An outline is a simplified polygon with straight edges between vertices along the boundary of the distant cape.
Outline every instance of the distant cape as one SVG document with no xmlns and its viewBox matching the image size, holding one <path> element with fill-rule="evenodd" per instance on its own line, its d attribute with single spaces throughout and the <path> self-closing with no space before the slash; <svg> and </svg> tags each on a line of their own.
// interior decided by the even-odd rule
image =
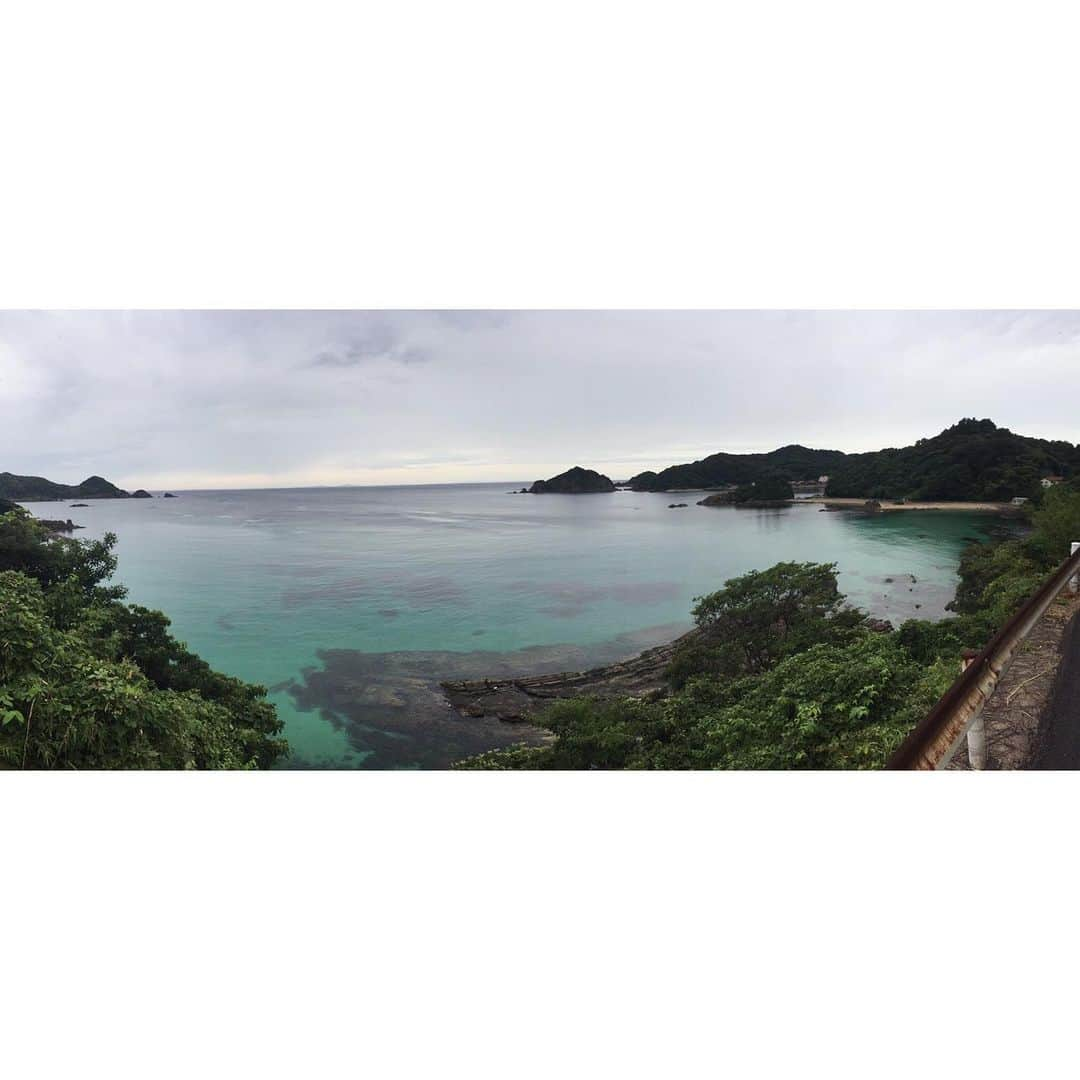
<svg viewBox="0 0 1080 1080">
<path fill-rule="evenodd" d="M 550 479 L 536 481 L 528 492 L 532 494 L 566 494 L 607 493 L 616 491 L 614 483 L 606 476 L 595 471 L 576 466 Z"/>
<path fill-rule="evenodd" d="M 42 477 L 19 475 L 3 471 L 0 475 L 0 498 L 16 502 L 65 500 L 77 498 L 82 499 L 149 498 L 153 496 L 141 489 L 133 495 L 99 476 L 91 476 L 77 485 L 67 485 L 54 482 Z"/>
</svg>

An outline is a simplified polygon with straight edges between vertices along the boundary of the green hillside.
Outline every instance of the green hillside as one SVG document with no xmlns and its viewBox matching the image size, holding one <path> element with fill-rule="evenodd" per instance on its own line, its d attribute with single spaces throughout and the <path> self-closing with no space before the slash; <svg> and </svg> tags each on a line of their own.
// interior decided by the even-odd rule
<svg viewBox="0 0 1080 1080">
<path fill-rule="evenodd" d="M 649 471 L 634 476 L 628 483 L 636 491 L 662 491 L 685 488 L 704 488 L 757 483 L 768 478 L 790 481 L 812 479 L 829 473 L 847 456 L 841 451 L 812 449 L 798 445 L 790 445 L 767 453 L 745 454 L 716 453 L 700 461 L 669 467 L 658 473 Z"/>
<path fill-rule="evenodd" d="M 635 491 L 663 491 L 682 488 L 710 488 L 757 483 L 768 480 L 813 480 L 825 474 L 830 478 L 826 494 L 835 497 L 964 501 L 972 500 L 1007 501 L 1018 496 L 1034 498 L 1042 492 L 1042 477 L 1080 475 L 1080 448 L 1070 443 L 1017 435 L 987 419 L 965 419 L 935 437 L 920 440 L 911 446 L 855 454 L 791 445 L 765 454 L 714 454 L 700 461 L 638 474 L 628 482 Z"/>
<path fill-rule="evenodd" d="M 1042 493 L 1041 478 L 1050 475 L 1071 476 L 1080 466 L 1080 449 L 1072 444 L 1017 435 L 989 420 L 965 419 L 940 434 L 907 447 L 847 456 L 831 470 L 827 494 L 837 497 L 906 498 L 921 500 L 972 500 L 1007 501 L 1018 496 L 1033 498 Z"/>
<path fill-rule="evenodd" d="M 0 498 L 18 502 L 63 500 L 68 499 L 130 498 L 130 494 L 99 476 L 91 476 L 78 485 L 59 484 L 42 477 L 18 475 L 3 471 L 0 475 Z"/>
</svg>

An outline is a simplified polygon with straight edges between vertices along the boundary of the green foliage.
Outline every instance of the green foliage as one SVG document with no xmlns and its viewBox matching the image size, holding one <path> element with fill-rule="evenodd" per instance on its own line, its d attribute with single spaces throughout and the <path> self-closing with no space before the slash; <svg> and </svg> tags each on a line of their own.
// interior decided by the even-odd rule
<svg viewBox="0 0 1080 1080">
<path fill-rule="evenodd" d="M 1048 567 L 1059 563 L 1069 555 L 1072 542 L 1080 541 L 1080 493 L 1070 488 L 1056 486 L 1046 492 L 1041 505 L 1032 516 L 1033 534 L 1028 546 L 1032 557 Z"/>
<path fill-rule="evenodd" d="M 738 699 L 714 711 L 708 711 L 696 721 L 706 730 L 707 745 L 698 762 L 709 768 L 855 768 L 879 766 L 915 722 L 926 695 L 914 692 L 926 674 L 892 635 L 867 634 L 846 645 L 818 644 L 783 661 L 761 678 L 741 681 Z"/>
<path fill-rule="evenodd" d="M 576 466 L 548 480 L 537 480 L 530 489 L 530 493 L 535 494 L 552 493 L 556 494 L 609 493 L 615 491 L 615 485 L 608 477 L 593 470 Z"/>
<path fill-rule="evenodd" d="M 669 467 L 658 473 L 649 471 L 638 474 L 630 480 L 630 486 L 639 491 L 661 491 L 680 489 L 719 487 L 731 484 L 748 485 L 772 477 L 787 481 L 814 479 L 829 472 L 846 458 L 842 451 L 817 450 L 797 445 L 791 445 L 763 454 L 741 454 L 718 453 L 693 463 Z"/>
<path fill-rule="evenodd" d="M 1071 476 L 1080 472 L 1080 449 L 1071 443 L 1018 436 L 988 420 L 965 419 L 938 435 L 907 447 L 856 454 L 791 445 L 766 454 L 715 454 L 695 462 L 635 476 L 629 481 L 634 490 L 648 491 L 753 484 L 774 476 L 787 481 L 814 479 L 823 474 L 829 475 L 829 496 L 889 499 L 904 497 L 929 500 L 963 501 L 972 500 L 1007 501 L 1019 495 L 1038 503 L 1042 496 L 1041 478 L 1049 474 Z"/>
<path fill-rule="evenodd" d="M 911 657 L 894 635 L 867 633 L 846 644 L 818 644 L 788 658 L 764 674 L 722 683 L 706 675 L 692 682 L 680 693 L 660 701 L 580 699 L 558 703 L 542 720 L 558 737 L 553 746 L 498 751 L 461 763 L 465 768 L 530 769 L 810 769 L 878 767 L 951 681 L 953 669 L 944 663 L 924 667 Z"/>
<path fill-rule="evenodd" d="M 766 476 L 750 484 L 746 484 L 739 487 L 732 493 L 731 498 L 732 503 L 737 504 L 752 502 L 778 502 L 789 501 L 793 499 L 793 493 L 790 481 L 774 474 Z"/>
<path fill-rule="evenodd" d="M 41 477 L 17 475 L 9 472 L 0 472 L 0 498 L 19 501 L 48 501 L 75 498 L 120 498 L 129 497 L 127 493 L 101 477 L 91 476 L 78 485 L 59 484 Z"/>
<path fill-rule="evenodd" d="M 1042 496 L 1041 478 L 1048 474 L 1069 474 L 1080 465 L 1080 451 L 1070 443 L 1049 441 L 1016 435 L 988 420 L 965 419 L 933 438 L 919 440 L 914 446 L 846 456 L 830 473 L 828 495 L 836 497 L 909 498 L 921 500 L 970 501 L 1007 501 L 1017 496 L 1038 500 Z"/>
<path fill-rule="evenodd" d="M 282 727 L 263 689 L 217 673 L 168 633 L 168 620 L 159 612 L 122 604 L 123 589 L 105 584 L 115 567 L 114 536 L 94 543 L 53 537 L 21 509 L 0 516 L 0 768 L 266 768 L 288 751 L 279 735 Z"/>
<path fill-rule="evenodd" d="M 835 564 L 780 563 L 765 571 L 754 571 L 727 582 L 722 590 L 696 600 L 692 614 L 700 632 L 677 651 L 668 673 L 675 686 L 682 686 L 692 676 L 702 674 L 730 676 L 761 673 L 782 658 L 823 640 L 838 640 L 850 635 L 863 620 L 862 614 L 844 606 L 844 598 L 838 589 Z"/>
<path fill-rule="evenodd" d="M 0 516 L 0 571 L 15 570 L 33 577 L 47 589 L 67 582 L 85 601 L 95 596 L 101 599 L 119 599 L 125 594 L 122 587 L 103 585 L 115 571 L 117 562 L 112 550 L 116 541 L 115 535 L 110 533 L 101 541 L 82 541 L 56 536 L 24 509 L 18 508 Z"/>
<path fill-rule="evenodd" d="M 469 768 L 744 768 L 859 767 L 880 764 L 910 723 L 910 700 L 921 705 L 927 694 L 900 694 L 900 686 L 916 687 L 927 673 L 895 636 L 871 632 L 861 612 L 845 606 L 832 564 L 786 563 L 730 580 L 723 589 L 698 600 L 693 611 L 699 631 L 676 656 L 670 671 L 673 693 L 657 701 L 628 698 L 609 700 L 578 699 L 556 703 L 540 720 L 557 736 L 552 746 L 496 752 L 462 763 Z"/>
</svg>

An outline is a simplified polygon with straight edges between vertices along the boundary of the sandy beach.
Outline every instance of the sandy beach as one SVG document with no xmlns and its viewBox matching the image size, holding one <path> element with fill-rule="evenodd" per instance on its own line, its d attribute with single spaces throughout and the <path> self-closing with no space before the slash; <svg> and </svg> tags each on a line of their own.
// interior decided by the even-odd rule
<svg viewBox="0 0 1080 1080">
<path fill-rule="evenodd" d="M 1019 514 L 1023 508 L 1009 503 L 983 502 L 919 502 L 909 501 L 901 503 L 880 501 L 880 512 L 939 510 L 943 511 L 978 512 L 1000 514 Z M 809 503 L 823 505 L 829 507 L 862 509 L 868 500 L 864 498 L 833 498 L 821 496 L 797 500 L 801 503 Z"/>
</svg>

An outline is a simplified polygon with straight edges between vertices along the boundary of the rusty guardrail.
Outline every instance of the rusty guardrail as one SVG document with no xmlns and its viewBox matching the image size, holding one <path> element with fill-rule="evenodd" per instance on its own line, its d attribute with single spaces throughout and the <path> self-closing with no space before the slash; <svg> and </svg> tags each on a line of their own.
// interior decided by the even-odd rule
<svg viewBox="0 0 1080 1080">
<path fill-rule="evenodd" d="M 1022 643 L 1058 596 L 1080 572 L 1080 544 L 1073 544 L 1072 554 L 1030 599 L 1005 624 L 981 653 L 974 657 L 959 677 L 926 716 L 916 726 L 888 760 L 885 768 L 895 770 L 927 770 L 945 768 L 963 739 L 980 719 L 981 711 Z M 985 755 L 985 744 L 979 721 L 976 739 L 969 739 L 969 748 L 973 750 L 973 759 Z"/>
</svg>

